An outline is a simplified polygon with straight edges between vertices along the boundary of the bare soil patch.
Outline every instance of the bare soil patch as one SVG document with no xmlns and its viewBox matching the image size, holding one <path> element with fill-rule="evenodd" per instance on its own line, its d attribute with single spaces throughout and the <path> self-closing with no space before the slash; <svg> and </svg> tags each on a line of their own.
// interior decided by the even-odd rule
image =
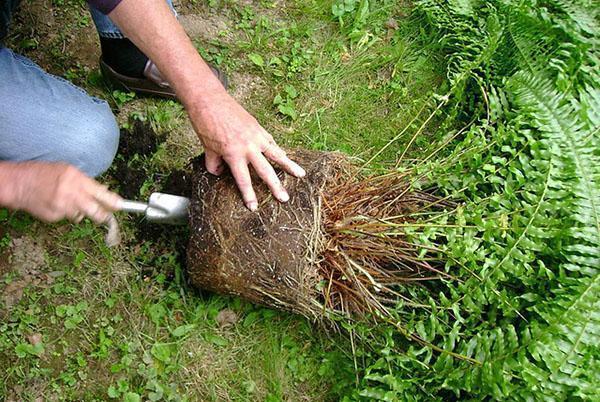
<svg viewBox="0 0 600 402">
<path fill-rule="evenodd" d="M 55 6 L 51 0 L 33 0 L 31 1 L 22 1 L 20 6 L 13 18 L 7 44 L 14 50 L 29 57 L 45 69 L 54 74 L 61 75 L 70 68 L 77 67 L 96 68 L 100 54 L 97 34 L 92 20 L 87 9 L 84 5 L 77 6 L 73 5 L 69 8 Z"/>
<path fill-rule="evenodd" d="M 24 290 L 29 286 L 37 286 L 46 287 L 50 285 L 54 282 L 54 278 L 63 274 L 62 272 L 44 272 L 46 267 L 45 255 L 46 251 L 41 241 L 37 241 L 27 236 L 15 238 L 11 241 L 9 259 L 8 257 L 7 271 L 16 274 L 16 278 L 6 285 L 2 292 L 2 296 L 4 308 L 9 309 L 18 303 L 23 296 Z"/>
<path fill-rule="evenodd" d="M 267 93 L 266 82 L 260 77 L 247 72 L 234 72 L 230 74 L 230 80 L 231 84 L 230 93 L 236 100 L 242 104 L 246 104 L 253 98 L 262 98 L 261 96 L 257 96 L 257 93 Z"/>
<path fill-rule="evenodd" d="M 207 41 L 215 39 L 220 39 L 226 42 L 234 40 L 234 36 L 232 32 L 234 25 L 233 21 L 229 19 L 223 14 L 212 13 L 208 13 L 208 15 L 200 14 L 179 14 L 178 19 L 188 35 L 193 39 Z"/>
<path fill-rule="evenodd" d="M 150 124 L 139 121 L 135 121 L 130 129 L 121 129 L 119 146 L 114 164 L 111 171 L 111 175 L 119 184 L 119 192 L 124 198 L 134 199 L 139 196 L 139 192 L 144 182 L 147 178 L 147 173 L 144 166 L 144 158 L 150 158 L 157 150 L 159 145 L 164 139 L 155 132 Z"/>
</svg>

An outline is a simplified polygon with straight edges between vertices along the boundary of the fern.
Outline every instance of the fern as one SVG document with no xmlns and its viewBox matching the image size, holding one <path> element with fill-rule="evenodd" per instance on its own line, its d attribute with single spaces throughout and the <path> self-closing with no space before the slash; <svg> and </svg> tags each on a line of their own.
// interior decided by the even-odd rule
<svg viewBox="0 0 600 402">
<path fill-rule="evenodd" d="M 448 74 L 454 103 L 449 106 L 460 113 L 450 113 L 443 127 L 463 124 L 461 116 L 476 114 L 474 122 L 444 157 L 423 167 L 441 190 L 465 203 L 450 215 L 455 224 L 423 232 L 418 240 L 428 245 L 443 237 L 448 270 L 462 281 L 443 283 L 429 289 L 405 289 L 431 307 L 426 311 L 408 309 L 399 304 L 396 316 L 406 330 L 435 347 L 412 344 L 390 328 L 363 333 L 384 352 L 372 352 L 360 396 L 386 400 L 443 400 L 449 397 L 530 400 L 599 400 L 600 364 L 600 100 L 598 8 L 589 1 L 450 1 L 420 0 L 415 4 L 432 28 L 440 33 L 448 56 Z"/>
<path fill-rule="evenodd" d="M 587 355 L 598 355 L 600 342 L 600 187 L 600 159 L 592 143 L 593 134 L 588 130 L 593 128 L 578 119 L 579 104 L 553 88 L 552 82 L 537 77 L 521 74 L 512 78 L 517 86 L 515 91 L 517 104 L 525 111 L 529 111 L 532 122 L 541 133 L 554 159 L 562 161 L 557 165 L 561 172 L 553 177 L 557 187 L 569 194 L 565 201 L 570 204 L 571 216 L 575 224 L 568 229 L 571 242 L 563 248 L 564 263 L 558 269 L 564 273 L 560 289 L 555 290 L 555 298 L 548 300 L 536 309 L 548 325 L 531 336 L 537 341 L 531 342 L 530 353 L 545 365 L 546 370 L 538 377 L 536 386 L 549 398 L 557 395 L 600 396 L 597 390 L 600 373 L 591 371 L 579 372 Z M 563 183 L 568 183 L 568 188 L 562 189 Z"/>
</svg>

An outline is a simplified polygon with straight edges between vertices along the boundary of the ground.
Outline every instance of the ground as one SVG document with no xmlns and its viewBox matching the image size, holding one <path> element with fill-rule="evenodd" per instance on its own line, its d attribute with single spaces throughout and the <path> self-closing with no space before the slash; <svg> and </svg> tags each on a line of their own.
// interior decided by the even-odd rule
<svg viewBox="0 0 600 402">
<path fill-rule="evenodd" d="M 190 288 L 185 281 L 185 228 L 154 226 L 120 214 L 123 244 L 110 250 L 103 243 L 104 230 L 85 220 L 81 225 L 41 223 L 24 214 L 0 209 L 0 367 L 0 400 L 103 400 L 111 398 L 132 400 L 222 400 L 307 401 L 336 400 L 351 389 L 360 371 L 360 360 L 346 335 L 330 331 L 301 317 Z M 377 155 L 371 166 L 385 165 L 403 152 L 410 138 L 398 135 L 406 125 L 419 126 L 432 94 L 443 82 L 439 60 L 432 56 L 431 45 L 417 40 L 418 24 L 408 16 L 411 6 L 401 1 L 386 1 L 371 10 L 362 22 L 332 15 L 332 0 L 295 1 L 193 0 L 176 2 L 179 18 L 205 59 L 228 73 L 233 94 L 283 146 L 347 152 L 359 163 Z M 98 72 L 99 51 L 95 30 L 82 0 L 24 0 L 11 31 L 8 45 L 55 74 L 62 76 L 110 102 L 122 128 L 122 144 L 113 168 L 100 179 L 127 197 L 143 199 L 156 189 L 176 189 L 171 174 L 202 150 L 181 106 L 175 102 L 140 98 L 108 87 Z M 417 158 L 428 149 L 427 135 L 412 144 L 407 157 Z M 382 153 L 377 152 L 395 139 Z"/>
</svg>

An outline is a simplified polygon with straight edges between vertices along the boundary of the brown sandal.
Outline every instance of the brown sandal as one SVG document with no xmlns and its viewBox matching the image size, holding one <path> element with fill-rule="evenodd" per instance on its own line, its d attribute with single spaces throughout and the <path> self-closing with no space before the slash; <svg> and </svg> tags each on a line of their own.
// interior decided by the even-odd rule
<svg viewBox="0 0 600 402">
<path fill-rule="evenodd" d="M 125 90 L 129 92 L 134 92 L 138 94 L 165 98 L 170 99 L 177 99 L 176 94 L 169 84 L 162 76 L 155 64 L 149 59 L 144 70 L 144 77 L 139 78 L 131 77 L 118 73 L 100 58 L 100 68 L 103 76 L 114 86 Z M 228 87 L 228 79 L 225 74 L 215 67 L 209 65 L 213 73 L 221 82 L 226 90 Z"/>
</svg>

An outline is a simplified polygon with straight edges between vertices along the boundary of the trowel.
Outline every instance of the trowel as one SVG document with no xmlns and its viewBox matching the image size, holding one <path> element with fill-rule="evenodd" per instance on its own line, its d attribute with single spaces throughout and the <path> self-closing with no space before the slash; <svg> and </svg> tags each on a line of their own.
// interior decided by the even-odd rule
<svg viewBox="0 0 600 402">
<path fill-rule="evenodd" d="M 178 225 L 188 224 L 188 209 L 190 202 L 189 198 L 168 194 L 156 192 L 151 194 L 148 203 L 128 200 L 124 200 L 121 210 L 126 212 L 144 214 L 147 220 L 151 222 Z"/>
</svg>

